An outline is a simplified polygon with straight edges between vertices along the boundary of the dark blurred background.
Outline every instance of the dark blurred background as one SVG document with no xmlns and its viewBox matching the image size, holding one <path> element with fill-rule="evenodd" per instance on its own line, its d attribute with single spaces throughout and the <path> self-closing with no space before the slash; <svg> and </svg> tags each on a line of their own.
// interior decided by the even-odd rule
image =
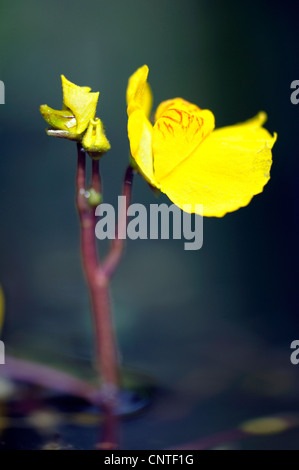
<svg viewBox="0 0 299 470">
<path fill-rule="evenodd" d="M 0 0 L 0 78 L 5 84 L 5 105 L 0 105 L 0 215 L 0 280 L 6 295 L 6 318 L 3 338 L 10 353 L 68 367 L 90 363 L 92 356 L 92 334 L 88 300 L 78 254 L 78 221 L 74 205 L 75 145 L 67 141 L 47 137 L 38 106 L 45 103 L 59 110 L 62 99 L 60 73 L 78 85 L 88 85 L 100 93 L 98 114 L 104 122 L 112 148 L 102 161 L 105 201 L 116 204 L 128 158 L 125 93 L 128 77 L 141 65 L 148 64 L 155 108 L 162 100 L 180 96 L 214 112 L 217 128 L 245 120 L 263 109 L 268 113 L 267 129 L 278 133 L 278 140 L 274 147 L 271 178 L 262 195 L 255 196 L 250 205 L 221 219 L 204 218 L 204 245 L 198 252 L 184 251 L 183 241 L 129 241 L 124 259 L 112 283 L 116 326 L 124 364 L 138 368 L 154 377 L 164 391 L 157 399 L 148 415 L 124 425 L 124 439 L 129 448 L 163 447 L 234 427 L 244 419 L 282 411 L 295 412 L 298 406 L 299 369 L 290 362 L 290 343 L 299 337 L 298 304 L 298 106 L 290 103 L 290 83 L 299 78 L 297 2 L 193 0 L 36 1 Z M 158 202 L 141 177 L 135 177 L 133 201 L 147 204 Z M 253 447 L 285 447 L 290 442 L 279 436 L 269 441 L 252 443 Z M 159 202 L 169 202 L 163 195 Z"/>
</svg>

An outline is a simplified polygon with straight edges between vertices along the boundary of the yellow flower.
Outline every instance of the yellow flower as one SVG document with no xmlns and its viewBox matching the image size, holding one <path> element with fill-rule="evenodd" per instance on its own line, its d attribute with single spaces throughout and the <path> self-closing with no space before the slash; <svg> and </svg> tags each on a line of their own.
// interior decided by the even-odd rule
<svg viewBox="0 0 299 470">
<path fill-rule="evenodd" d="M 254 195 L 260 193 L 270 177 L 269 173 L 272 162 L 271 150 L 276 140 L 276 134 L 272 135 L 262 126 L 268 116 L 263 112 L 246 122 L 214 130 L 215 123 L 213 113 L 179 98 L 162 102 L 156 111 L 154 127 L 149 120 L 152 98 L 150 89 L 147 82 L 148 68 L 145 64 L 130 77 L 127 90 L 128 132 L 132 157 L 135 161 L 140 172 L 150 184 L 164 193 L 181 209 L 207 216 L 221 217 L 248 204 Z M 189 204 L 189 209 L 183 206 Z"/>
<path fill-rule="evenodd" d="M 99 92 L 91 93 L 91 89 L 88 87 L 81 87 L 74 84 L 61 75 L 63 94 L 63 110 L 60 111 L 54 110 L 46 105 L 39 106 L 41 113 L 48 124 L 53 128 L 68 134 L 61 134 L 61 136 L 65 136 L 71 138 L 78 138 L 88 127 L 90 120 L 94 119 L 95 115 Z"/>
<path fill-rule="evenodd" d="M 106 152 L 110 149 L 110 145 L 105 135 L 103 124 L 99 118 L 95 118 L 97 104 L 99 93 L 91 93 L 91 88 L 78 86 L 69 81 L 62 74 L 63 102 L 63 110 L 55 110 L 46 105 L 40 105 L 40 111 L 43 117 L 51 127 L 47 131 L 48 135 L 80 141 L 85 149 L 93 159 L 98 159 Z"/>
</svg>

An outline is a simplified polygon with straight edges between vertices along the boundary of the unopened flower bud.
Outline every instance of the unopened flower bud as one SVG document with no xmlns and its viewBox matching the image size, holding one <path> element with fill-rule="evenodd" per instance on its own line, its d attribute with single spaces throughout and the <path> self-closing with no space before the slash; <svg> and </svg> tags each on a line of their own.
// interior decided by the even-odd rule
<svg viewBox="0 0 299 470">
<path fill-rule="evenodd" d="M 110 144 L 105 135 L 103 124 L 99 118 L 91 119 L 89 125 L 85 134 L 82 141 L 82 145 L 84 149 L 88 152 L 91 158 L 98 159 L 105 153 L 110 149 Z"/>
</svg>

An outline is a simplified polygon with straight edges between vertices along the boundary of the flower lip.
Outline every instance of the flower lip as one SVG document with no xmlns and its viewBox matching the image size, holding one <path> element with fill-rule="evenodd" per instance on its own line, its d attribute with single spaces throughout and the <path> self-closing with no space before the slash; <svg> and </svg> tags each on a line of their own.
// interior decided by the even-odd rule
<svg viewBox="0 0 299 470">
<path fill-rule="evenodd" d="M 272 149 L 277 137 L 276 133 L 272 136 L 263 126 L 267 116 L 264 112 L 245 122 L 214 130 L 214 117 L 211 111 L 201 109 L 181 98 L 165 101 L 158 106 L 156 113 L 156 121 L 153 127 L 145 113 L 144 98 L 147 85 L 148 66 L 143 66 L 129 78 L 127 93 L 128 115 L 128 133 L 132 157 L 135 161 L 139 171 L 150 184 L 166 194 L 172 202 L 188 212 L 195 212 L 201 215 L 219 217 L 248 205 L 253 196 L 261 192 L 268 180 L 272 161 Z"/>
<path fill-rule="evenodd" d="M 156 179 L 161 183 L 162 179 L 166 178 L 172 171 L 193 153 L 196 149 L 211 133 L 215 126 L 215 118 L 211 111 L 201 109 L 195 105 L 180 98 L 176 98 L 165 102 L 161 103 L 156 113 L 156 121 L 153 130 L 153 136 L 152 143 L 153 151 L 154 171 Z M 169 155 L 168 159 L 164 158 L 165 153 Z"/>
</svg>

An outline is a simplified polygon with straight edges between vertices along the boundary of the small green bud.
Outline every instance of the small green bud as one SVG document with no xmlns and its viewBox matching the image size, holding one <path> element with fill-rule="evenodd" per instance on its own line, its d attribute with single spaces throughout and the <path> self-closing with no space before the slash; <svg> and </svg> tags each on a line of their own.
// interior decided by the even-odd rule
<svg viewBox="0 0 299 470">
<path fill-rule="evenodd" d="M 88 202 L 91 207 L 95 207 L 99 205 L 102 201 L 102 194 L 96 191 L 92 188 L 90 188 L 87 192 L 86 190 L 85 196 L 88 200 Z"/>
<path fill-rule="evenodd" d="M 82 145 L 84 149 L 88 152 L 91 158 L 98 159 L 105 153 L 110 149 L 110 144 L 105 135 L 103 124 L 99 118 L 91 119 L 89 125 L 85 134 L 82 141 Z"/>
</svg>

